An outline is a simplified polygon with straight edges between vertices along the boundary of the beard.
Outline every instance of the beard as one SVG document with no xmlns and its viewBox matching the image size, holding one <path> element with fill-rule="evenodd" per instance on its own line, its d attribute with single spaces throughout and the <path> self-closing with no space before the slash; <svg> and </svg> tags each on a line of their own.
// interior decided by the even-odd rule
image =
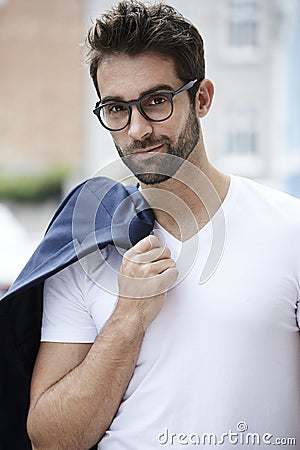
<svg viewBox="0 0 300 450">
<path fill-rule="evenodd" d="M 126 147 L 122 150 L 114 141 L 114 143 L 119 155 L 124 163 L 136 177 L 140 181 L 144 184 L 149 185 L 158 184 L 163 182 L 174 176 L 174 175 L 189 156 L 199 142 L 200 134 L 200 127 L 198 118 L 194 110 L 191 107 L 184 129 L 179 136 L 176 142 L 163 134 L 158 139 L 148 138 L 142 141 L 134 141 L 130 146 Z M 137 155 L 133 154 L 136 150 L 163 145 L 168 149 L 165 153 L 157 153 L 152 155 L 144 160 L 138 160 Z"/>
</svg>

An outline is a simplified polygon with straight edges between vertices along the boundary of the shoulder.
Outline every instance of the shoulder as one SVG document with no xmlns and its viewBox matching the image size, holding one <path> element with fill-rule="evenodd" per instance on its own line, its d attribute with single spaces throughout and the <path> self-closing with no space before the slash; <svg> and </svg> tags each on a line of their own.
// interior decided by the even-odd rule
<svg viewBox="0 0 300 450">
<path fill-rule="evenodd" d="M 90 281 L 94 282 L 108 276 L 110 272 L 115 274 L 117 273 L 122 260 L 122 249 L 110 244 L 101 249 L 99 248 L 81 258 L 67 266 L 47 279 L 46 279 L 44 284 L 56 287 L 59 286 L 64 289 L 68 288 L 72 286 L 82 292 L 82 287 L 86 285 Z"/>
<path fill-rule="evenodd" d="M 261 214 L 261 218 L 265 218 L 269 217 L 272 221 L 275 218 L 280 221 L 287 222 L 297 222 L 300 226 L 300 199 L 279 190 L 269 187 L 255 181 L 242 177 L 234 176 L 233 179 L 236 185 L 238 197 L 245 206 L 245 208 L 250 207 L 257 212 L 255 214 Z"/>
</svg>

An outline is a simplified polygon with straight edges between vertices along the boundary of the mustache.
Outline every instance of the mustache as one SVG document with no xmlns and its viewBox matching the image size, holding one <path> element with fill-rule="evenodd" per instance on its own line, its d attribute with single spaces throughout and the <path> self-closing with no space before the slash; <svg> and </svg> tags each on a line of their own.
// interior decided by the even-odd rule
<svg viewBox="0 0 300 450">
<path fill-rule="evenodd" d="M 130 145 L 123 149 L 123 154 L 125 155 L 129 155 L 133 152 L 140 149 L 144 149 L 148 147 L 158 146 L 161 145 L 165 144 L 170 145 L 172 144 L 171 140 L 166 136 L 160 136 L 160 137 L 156 139 L 152 138 L 146 138 L 145 140 L 141 141 L 137 140 L 135 141 Z"/>
</svg>

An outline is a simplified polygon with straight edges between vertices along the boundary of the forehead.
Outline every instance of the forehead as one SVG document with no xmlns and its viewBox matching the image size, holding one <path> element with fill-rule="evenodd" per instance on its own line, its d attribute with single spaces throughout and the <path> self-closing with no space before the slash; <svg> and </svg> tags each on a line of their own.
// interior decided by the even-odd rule
<svg viewBox="0 0 300 450">
<path fill-rule="evenodd" d="M 132 56 L 122 54 L 118 55 L 114 55 L 106 58 L 100 63 L 97 72 L 98 85 L 102 98 L 107 97 L 121 97 L 125 100 L 130 100 L 138 97 L 143 92 L 156 86 L 163 85 L 169 85 L 175 90 L 181 82 L 177 75 L 174 62 L 172 58 L 152 53 L 143 53 L 143 54 Z"/>
</svg>

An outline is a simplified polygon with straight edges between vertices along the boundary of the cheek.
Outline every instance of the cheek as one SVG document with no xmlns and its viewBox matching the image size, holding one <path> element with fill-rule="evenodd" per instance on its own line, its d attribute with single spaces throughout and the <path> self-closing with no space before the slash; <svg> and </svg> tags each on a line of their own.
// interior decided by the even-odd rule
<svg viewBox="0 0 300 450">
<path fill-rule="evenodd" d="M 186 108 L 178 108 L 177 111 L 174 107 L 174 111 L 171 117 L 166 121 L 159 124 L 154 131 L 156 136 L 160 136 L 164 135 L 169 137 L 175 143 L 179 137 L 182 133 L 186 126 L 189 116 L 189 110 Z"/>
<path fill-rule="evenodd" d="M 188 118 L 186 114 L 183 111 L 171 117 L 172 121 L 169 125 L 168 123 L 168 128 L 166 128 L 165 132 L 173 142 L 177 142 L 178 139 L 182 134 L 186 127 L 187 122 Z"/>
<path fill-rule="evenodd" d="M 128 141 L 127 143 L 128 138 L 125 132 L 119 132 L 117 133 L 111 133 L 111 136 L 115 145 L 121 149 L 122 149 L 128 145 Z"/>
<path fill-rule="evenodd" d="M 174 107 L 174 111 L 172 116 L 170 117 L 172 118 L 173 122 L 174 129 L 179 128 L 184 128 L 186 124 L 190 114 L 191 108 L 191 106 L 188 100 L 183 104 L 185 105 L 179 105 L 182 106 L 178 108 Z"/>
</svg>

